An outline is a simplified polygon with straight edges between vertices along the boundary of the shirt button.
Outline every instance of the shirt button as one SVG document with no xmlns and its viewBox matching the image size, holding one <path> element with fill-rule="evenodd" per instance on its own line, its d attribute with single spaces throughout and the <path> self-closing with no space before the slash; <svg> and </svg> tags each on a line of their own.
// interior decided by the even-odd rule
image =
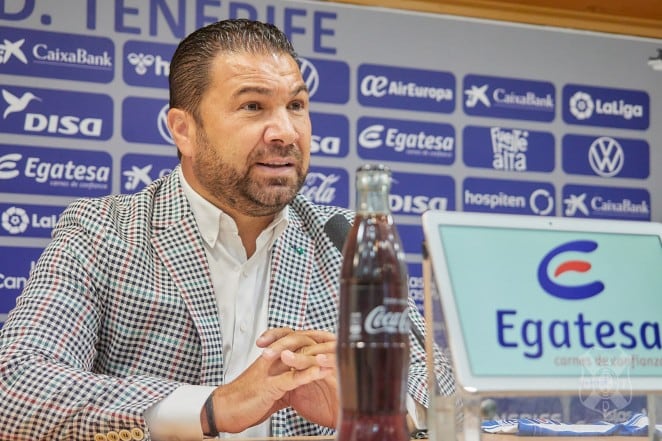
<svg viewBox="0 0 662 441">
<path fill-rule="evenodd" d="M 128 430 L 124 429 L 119 431 L 119 436 L 121 441 L 132 441 L 132 437 L 133 439 L 131 432 Z"/>
<path fill-rule="evenodd" d="M 247 325 L 245 323 L 241 323 L 239 328 L 240 328 L 241 333 L 242 332 L 246 332 L 247 328 Z"/>
<path fill-rule="evenodd" d="M 107 441 L 107 437 L 104 434 L 98 433 L 94 435 L 94 441 Z"/>
<path fill-rule="evenodd" d="M 114 431 L 109 431 L 106 435 L 107 440 L 110 441 L 120 441 L 120 438 L 118 433 Z"/>
</svg>

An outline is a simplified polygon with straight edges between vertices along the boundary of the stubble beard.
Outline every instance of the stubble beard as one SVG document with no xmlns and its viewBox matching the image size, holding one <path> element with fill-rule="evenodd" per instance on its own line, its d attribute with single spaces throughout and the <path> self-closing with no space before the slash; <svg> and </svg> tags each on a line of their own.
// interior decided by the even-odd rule
<svg viewBox="0 0 662 441">
<path fill-rule="evenodd" d="M 211 143 L 203 131 L 197 138 L 198 148 L 193 165 L 193 170 L 201 184 L 220 203 L 249 216 L 262 216 L 273 215 L 281 210 L 292 201 L 303 185 L 307 172 L 304 168 L 300 149 L 293 145 L 284 146 L 276 145 L 255 150 L 248 157 L 246 162 L 247 168 L 240 170 L 226 163 L 221 154 Z M 261 157 L 272 156 L 295 158 L 296 177 L 270 178 L 258 178 L 251 176 L 254 164 L 258 162 Z"/>
</svg>

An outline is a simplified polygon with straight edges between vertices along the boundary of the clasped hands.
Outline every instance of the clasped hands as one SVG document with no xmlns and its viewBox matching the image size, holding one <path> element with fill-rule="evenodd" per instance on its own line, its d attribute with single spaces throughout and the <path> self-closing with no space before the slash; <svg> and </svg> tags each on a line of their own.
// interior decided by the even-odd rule
<svg viewBox="0 0 662 441">
<path fill-rule="evenodd" d="M 336 346 L 336 336 L 331 332 L 315 330 L 294 331 L 287 328 L 269 329 L 259 337 L 256 344 L 263 349 L 262 355 L 256 360 L 238 377 L 232 382 L 217 387 L 213 392 L 214 412 L 214 420 L 219 431 L 233 433 L 240 432 L 265 420 L 278 410 L 290 406 L 296 410 L 301 416 L 314 423 L 329 427 L 335 427 L 338 416 L 338 399 L 335 350 Z M 205 409 L 200 412 L 203 429 L 207 428 Z"/>
</svg>

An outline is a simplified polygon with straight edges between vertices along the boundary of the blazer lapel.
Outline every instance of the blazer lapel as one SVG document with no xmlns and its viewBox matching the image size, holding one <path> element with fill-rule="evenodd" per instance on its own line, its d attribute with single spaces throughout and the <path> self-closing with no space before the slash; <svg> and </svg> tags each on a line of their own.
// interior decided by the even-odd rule
<svg viewBox="0 0 662 441">
<path fill-rule="evenodd" d="M 153 231 L 152 244 L 179 290 L 199 336 L 202 348 L 201 373 L 201 384 L 212 385 L 222 384 L 223 378 L 223 362 L 221 328 L 215 296 L 210 277 L 206 255 L 195 219 L 181 188 L 178 172 L 174 171 L 166 181 L 162 192 L 156 195 L 154 202 Z"/>
<path fill-rule="evenodd" d="M 314 253 L 314 245 L 311 239 L 307 235 L 300 233 L 301 227 L 299 217 L 293 215 L 291 210 L 290 224 L 281 237 L 275 243 L 272 253 L 270 284 L 269 290 L 268 323 L 269 328 L 282 327 L 289 327 L 293 329 L 303 329 L 306 323 L 305 311 L 306 313 L 310 281 L 312 260 Z"/>
</svg>

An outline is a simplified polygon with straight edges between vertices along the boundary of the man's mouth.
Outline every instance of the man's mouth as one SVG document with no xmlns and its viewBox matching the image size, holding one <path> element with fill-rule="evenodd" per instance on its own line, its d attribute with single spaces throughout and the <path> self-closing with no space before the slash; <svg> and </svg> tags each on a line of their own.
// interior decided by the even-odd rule
<svg viewBox="0 0 662 441">
<path fill-rule="evenodd" d="M 289 161 L 271 161 L 267 162 L 259 162 L 257 163 L 258 165 L 267 167 L 272 168 L 290 167 L 294 165 L 294 163 Z"/>
</svg>

